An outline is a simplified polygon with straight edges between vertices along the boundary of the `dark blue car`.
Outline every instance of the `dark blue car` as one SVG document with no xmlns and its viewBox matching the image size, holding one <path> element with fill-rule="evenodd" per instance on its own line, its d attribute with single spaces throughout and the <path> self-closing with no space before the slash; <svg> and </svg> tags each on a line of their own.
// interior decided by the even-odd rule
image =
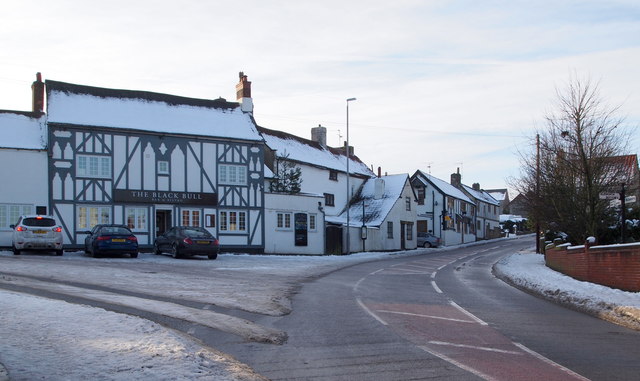
<svg viewBox="0 0 640 381">
<path fill-rule="evenodd" d="M 104 255 L 123 254 L 128 254 L 133 258 L 138 257 L 138 242 L 137 238 L 127 226 L 123 225 L 109 225 L 101 224 L 93 227 L 91 231 L 84 232 L 89 235 L 85 239 L 85 252 L 97 258 Z"/>
</svg>

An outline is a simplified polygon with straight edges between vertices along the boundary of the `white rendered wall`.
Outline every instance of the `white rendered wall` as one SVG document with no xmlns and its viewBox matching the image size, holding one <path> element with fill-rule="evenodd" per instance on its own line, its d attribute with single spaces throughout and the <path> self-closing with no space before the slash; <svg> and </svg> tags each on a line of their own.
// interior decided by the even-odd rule
<svg viewBox="0 0 640 381">
<path fill-rule="evenodd" d="M 28 204 L 33 205 L 34 214 L 36 206 L 47 206 L 47 213 L 50 214 L 48 202 L 48 187 L 47 152 L 45 151 L 10 149 L 0 149 L 0 171 L 0 203 L 5 204 Z M 0 228 L 0 246 L 11 246 L 11 229 L 7 228 Z"/>
</svg>

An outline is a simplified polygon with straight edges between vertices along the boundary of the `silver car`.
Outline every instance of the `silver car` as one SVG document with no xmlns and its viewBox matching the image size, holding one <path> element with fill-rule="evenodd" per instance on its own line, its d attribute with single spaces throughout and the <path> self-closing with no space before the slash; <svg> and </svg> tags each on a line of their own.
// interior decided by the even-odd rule
<svg viewBox="0 0 640 381">
<path fill-rule="evenodd" d="M 49 216 L 35 215 L 30 215 L 26 216 L 21 216 L 16 224 L 9 226 L 13 229 L 12 240 L 12 247 L 14 255 L 19 255 L 24 250 L 52 251 L 59 256 L 63 255 L 63 243 L 62 228 L 53 217 Z"/>
<path fill-rule="evenodd" d="M 418 232 L 417 235 L 417 245 L 420 247 L 439 247 L 441 242 L 439 237 L 437 237 L 430 233 L 424 232 Z"/>
</svg>

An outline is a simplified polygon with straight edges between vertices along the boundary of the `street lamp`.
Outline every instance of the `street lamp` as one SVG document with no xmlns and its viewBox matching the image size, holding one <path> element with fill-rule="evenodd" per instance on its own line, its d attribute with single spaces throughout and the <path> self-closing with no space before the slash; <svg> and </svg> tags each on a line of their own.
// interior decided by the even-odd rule
<svg viewBox="0 0 640 381">
<path fill-rule="evenodd" d="M 346 226 L 347 230 L 346 235 L 346 244 L 347 248 L 346 253 L 348 256 L 350 253 L 350 231 L 349 227 L 350 223 L 349 207 L 350 193 L 350 173 L 349 169 L 350 155 L 349 132 L 349 102 L 357 100 L 355 98 L 347 98 L 346 101 L 346 160 L 346 177 L 347 191 L 346 195 L 347 221 Z"/>
</svg>

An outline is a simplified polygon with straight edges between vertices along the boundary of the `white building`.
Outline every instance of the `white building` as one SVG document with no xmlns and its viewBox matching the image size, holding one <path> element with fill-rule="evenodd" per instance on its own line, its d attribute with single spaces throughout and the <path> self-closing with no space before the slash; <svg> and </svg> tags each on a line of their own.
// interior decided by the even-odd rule
<svg viewBox="0 0 640 381">
<path fill-rule="evenodd" d="M 267 222 L 267 234 L 272 234 L 270 226 L 276 225 L 275 233 L 289 245 L 293 241 L 294 231 L 279 228 L 279 216 L 295 215 L 296 211 L 307 214 L 308 218 L 315 215 L 317 230 L 307 232 L 314 240 L 322 236 L 323 244 L 303 249 L 304 254 L 311 251 L 317 254 L 338 254 L 346 252 L 346 234 L 342 231 L 343 224 L 338 222 L 331 223 L 330 217 L 338 216 L 344 211 L 348 203 L 366 181 L 376 175 L 351 152 L 349 160 L 349 192 L 347 192 L 347 157 L 344 149 L 326 147 L 326 130 L 323 126 L 312 129 L 313 141 L 283 132 L 260 127 L 259 129 L 268 147 L 272 150 L 267 162 L 273 163 L 272 168 L 277 173 L 278 161 L 286 161 L 295 165 L 301 170 L 300 194 L 296 195 L 287 195 L 289 202 L 266 205 L 267 215 L 271 216 Z M 316 204 L 306 200 L 315 196 Z M 301 247 L 288 248 L 297 251 L 302 249 Z M 271 251 L 270 245 L 266 245 L 265 250 Z M 268 195 L 269 200 L 275 199 Z M 312 225 L 309 219 L 308 226 Z M 326 217 L 327 224 L 324 223 Z"/>
<path fill-rule="evenodd" d="M 441 239 L 442 245 L 447 246 L 469 242 L 476 241 L 475 228 L 475 201 L 453 185 L 419 170 L 410 178 L 417 196 L 417 231 L 422 232 L 430 232 Z"/>
<path fill-rule="evenodd" d="M 0 204 L 0 247 L 11 247 L 12 230 L 9 226 L 16 223 L 20 215 L 29 214 L 49 214 L 48 203 L 47 169 L 46 130 L 45 118 L 41 112 L 25 112 L 0 110 L 0 164 Z"/>
<path fill-rule="evenodd" d="M 367 251 L 383 251 L 417 249 L 416 227 L 415 226 L 417 211 L 416 197 L 407 174 L 371 178 L 367 180 L 352 200 L 349 208 L 350 252 Z M 326 218 L 330 222 L 346 225 L 347 216 L 346 211 L 337 216 Z"/>
<path fill-rule="evenodd" d="M 476 215 L 475 217 L 476 233 L 477 240 L 484 239 L 500 238 L 500 223 L 499 219 L 500 215 L 500 202 L 495 199 L 488 193 L 480 188 L 479 183 L 474 183 L 471 188 L 463 184 L 462 187 L 466 194 L 476 201 Z"/>
</svg>

